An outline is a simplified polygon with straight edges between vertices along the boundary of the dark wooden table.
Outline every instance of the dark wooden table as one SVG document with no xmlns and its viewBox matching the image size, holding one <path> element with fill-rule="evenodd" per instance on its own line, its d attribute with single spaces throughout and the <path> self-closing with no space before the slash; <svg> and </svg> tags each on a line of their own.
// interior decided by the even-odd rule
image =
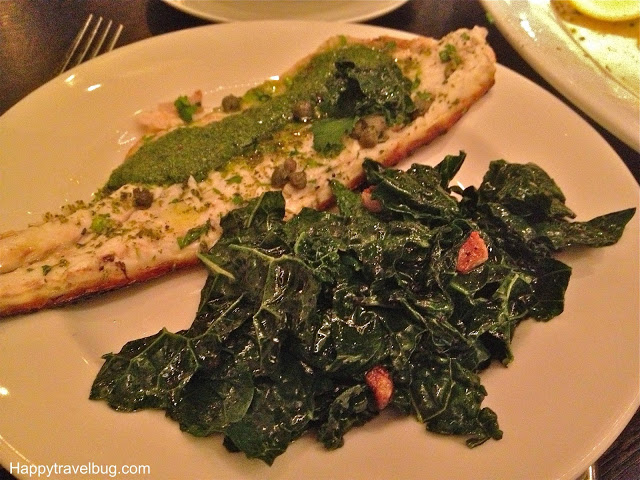
<svg viewBox="0 0 640 480">
<path fill-rule="evenodd" d="M 122 23 L 125 27 L 117 46 L 129 44 L 155 35 L 206 24 L 207 22 L 177 11 L 159 0 L 0 0 L 0 116 L 35 89 L 50 80 L 61 66 L 66 51 L 77 31 L 90 13 Z M 496 27 L 489 22 L 481 5 L 475 0 L 412 0 L 395 11 L 367 23 L 435 37 L 439 37 L 456 28 L 483 25 L 489 29 L 489 41 L 495 50 L 500 63 L 522 74 L 561 98 L 563 97 L 528 65 L 508 43 Z M 640 480 L 640 410 L 619 437 L 597 463 L 598 478 L 605 480 Z M 629 147 L 601 128 L 574 108 L 580 114 L 587 119 L 621 157 L 636 179 L 640 184 L 640 154 Z M 0 466 L 0 480 L 9 480 L 14 478 Z"/>
</svg>

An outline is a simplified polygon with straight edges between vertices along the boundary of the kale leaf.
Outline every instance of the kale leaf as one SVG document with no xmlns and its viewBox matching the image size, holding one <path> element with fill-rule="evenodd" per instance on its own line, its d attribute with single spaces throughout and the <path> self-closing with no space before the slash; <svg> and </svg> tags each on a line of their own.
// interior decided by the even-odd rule
<svg viewBox="0 0 640 480">
<path fill-rule="evenodd" d="M 166 331 L 127 343 L 118 354 L 107 354 L 91 390 L 90 398 L 106 400 L 114 410 L 162 409 L 187 432 L 197 436 L 220 434 L 226 447 L 270 464 L 308 430 L 329 450 L 342 446 L 347 432 L 379 415 L 375 387 L 368 383 L 368 371 L 384 368 L 394 385 L 389 405 L 401 414 L 414 416 L 431 432 L 465 437 L 469 448 L 502 436 L 495 411 L 481 405 L 487 394 L 479 375 L 494 361 L 507 365 L 513 358 L 511 344 L 517 325 L 529 318 L 546 322 L 562 312 L 571 269 L 552 254 L 571 245 L 604 246 L 617 242 L 635 211 L 631 208 L 578 223 L 555 182 L 539 166 L 493 161 L 480 186 L 463 189 L 449 185 L 465 160 L 465 153 L 448 156 L 436 166 L 413 165 L 405 172 L 385 168 L 367 159 L 363 165 L 372 197 L 382 205 L 380 213 L 366 210 L 358 193 L 332 182 L 338 211 L 326 212 L 304 209 L 286 223 L 282 192 L 268 192 L 222 218 L 223 236 L 201 259 L 210 270 L 192 326 L 176 334 Z M 463 274 L 457 267 L 459 251 L 474 231 L 485 241 L 489 258 Z"/>
</svg>

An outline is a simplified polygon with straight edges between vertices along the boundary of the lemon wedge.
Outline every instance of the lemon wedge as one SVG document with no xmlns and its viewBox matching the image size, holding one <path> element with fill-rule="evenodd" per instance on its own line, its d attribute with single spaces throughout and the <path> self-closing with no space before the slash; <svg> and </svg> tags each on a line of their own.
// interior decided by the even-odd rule
<svg viewBox="0 0 640 480">
<path fill-rule="evenodd" d="M 631 20 L 640 17 L 640 0 L 569 0 L 579 12 L 594 18 L 606 21 L 622 21 Z"/>
</svg>

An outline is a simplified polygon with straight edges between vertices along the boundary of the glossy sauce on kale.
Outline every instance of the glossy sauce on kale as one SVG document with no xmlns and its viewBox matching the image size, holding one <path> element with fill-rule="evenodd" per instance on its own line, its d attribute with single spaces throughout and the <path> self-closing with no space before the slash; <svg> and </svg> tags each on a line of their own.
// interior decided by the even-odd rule
<svg viewBox="0 0 640 480">
<path fill-rule="evenodd" d="M 537 165 L 492 161 L 479 187 L 461 188 L 451 182 L 466 157 L 463 153 L 446 157 L 438 166 L 413 165 L 406 171 L 387 169 L 368 159 L 363 164 L 372 197 L 380 206 L 375 212 L 365 207 L 360 195 L 337 183 L 332 184 L 338 208 L 334 213 L 305 209 L 285 223 L 282 192 L 268 192 L 222 218 L 223 236 L 201 259 L 210 270 L 192 326 L 175 334 L 163 329 L 155 335 L 128 342 L 119 353 L 105 354 L 105 362 L 92 386 L 91 398 L 105 400 L 112 408 L 123 411 L 160 407 L 187 432 L 197 436 L 220 434 L 226 447 L 270 464 L 296 440 L 308 431 L 329 450 L 341 447 L 349 430 L 374 418 L 384 406 L 417 419 L 431 432 L 462 436 L 471 448 L 502 436 L 496 412 L 482 405 L 487 392 L 479 374 L 493 362 L 507 365 L 513 358 L 512 339 L 517 326 L 525 320 L 548 321 L 563 312 L 565 293 L 572 269 L 553 255 L 571 246 L 603 247 L 617 242 L 636 209 L 621 210 L 584 221 L 568 221 L 574 217 L 556 183 Z M 457 268 L 460 251 L 474 233 L 488 246 L 485 260 L 467 271 Z M 392 389 L 382 408 L 368 374 L 379 370 L 387 372 Z"/>
</svg>

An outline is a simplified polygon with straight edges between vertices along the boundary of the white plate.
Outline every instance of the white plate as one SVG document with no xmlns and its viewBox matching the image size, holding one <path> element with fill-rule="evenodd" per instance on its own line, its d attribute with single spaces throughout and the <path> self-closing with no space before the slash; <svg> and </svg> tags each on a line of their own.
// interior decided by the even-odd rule
<svg viewBox="0 0 640 480">
<path fill-rule="evenodd" d="M 255 20 L 277 20 L 332 21 L 357 22 L 381 16 L 399 7 L 409 0 L 162 0 L 166 3 L 182 11 L 207 20 L 225 22 Z"/>
<path fill-rule="evenodd" d="M 185 478 L 212 479 L 320 479 L 425 478 L 500 478 L 573 479 L 610 446 L 639 404 L 638 219 L 637 213 L 619 244 L 605 249 L 577 252 L 563 256 L 575 269 L 566 297 L 566 313 L 548 323 L 525 322 L 514 336 L 515 361 L 507 368 L 492 366 L 482 377 L 489 394 L 484 404 L 496 410 L 505 437 L 469 451 L 459 439 L 428 434 L 418 422 L 385 415 L 347 434 L 345 447 L 329 453 L 309 437 L 298 441 L 270 467 L 224 450 L 219 436 L 205 439 L 190 437 L 160 412 L 119 413 L 86 398 L 105 352 L 118 351 L 127 340 L 155 333 L 165 325 L 172 331 L 190 325 L 205 276 L 201 270 L 178 274 L 66 308 L 0 320 L 0 463 L 9 469 L 20 464 L 109 466 L 148 465 L 153 479 Z M 93 60 L 41 87 L 0 118 L 0 231 L 23 226 L 38 213 L 75 199 L 86 198 L 104 182 L 136 136 L 134 113 L 202 87 L 205 105 L 213 105 L 229 92 L 239 93 L 284 70 L 310 52 L 329 35 L 344 33 L 366 37 L 382 34 L 409 35 L 371 26 L 316 22 L 257 22 L 220 24 L 177 32 L 136 43 Z M 458 178 L 465 185 L 478 184 L 491 159 L 504 158 L 514 162 L 534 162 L 544 167 L 563 187 L 570 206 L 584 219 L 610 211 L 638 205 L 638 185 L 609 145 L 582 119 L 552 95 L 504 67 L 498 67 L 496 86 L 448 133 L 417 153 L 410 161 L 435 163 L 447 154 L 465 150 L 469 157 Z"/>
<path fill-rule="evenodd" d="M 498 27 L 512 45 L 532 67 L 571 102 L 597 122 L 635 150 L 640 151 L 640 52 L 638 48 L 638 20 L 631 27 L 628 22 L 617 24 L 599 22 L 577 14 L 566 14 L 566 6 L 556 4 L 553 0 L 481 0 L 485 8 L 494 19 Z"/>
</svg>

